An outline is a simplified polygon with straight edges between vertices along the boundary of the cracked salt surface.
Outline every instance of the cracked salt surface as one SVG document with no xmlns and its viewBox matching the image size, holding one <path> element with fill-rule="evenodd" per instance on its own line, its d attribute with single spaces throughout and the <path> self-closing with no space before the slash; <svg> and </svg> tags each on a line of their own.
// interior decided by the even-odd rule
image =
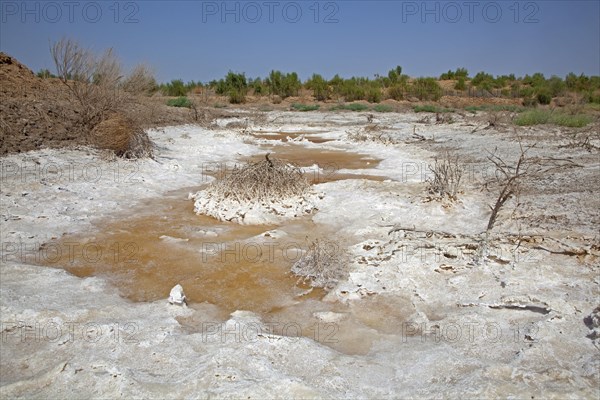
<svg viewBox="0 0 600 400">
<path fill-rule="evenodd" d="M 348 142 L 345 130 L 365 123 L 362 113 L 270 113 L 262 131 L 307 132 L 333 140 L 325 143 L 301 142 L 304 147 L 352 151 L 356 149 L 382 162 L 359 173 L 387 176 L 391 181 L 345 180 L 320 183 L 314 187 L 325 194 L 319 209 L 306 222 L 322 228 L 350 251 L 349 277 L 321 299 L 314 293 L 294 299 L 295 280 L 290 280 L 291 301 L 248 312 L 243 295 L 226 307 L 202 298 L 194 304 L 193 285 L 182 285 L 191 307 L 170 305 L 166 297 L 181 276 L 175 261 L 163 295 L 154 294 L 139 302 L 123 297 L 123 281 L 136 288 L 136 280 L 126 275 L 112 281 L 108 263 L 103 273 L 70 274 L 69 248 L 77 255 L 81 246 L 51 246 L 66 238 L 102 238 L 98 227 L 119 216 L 154 218 L 165 227 L 153 240 L 171 255 L 211 238 L 225 237 L 232 231 L 198 220 L 198 229 L 164 219 L 167 193 L 182 195 L 179 206 L 193 208 L 186 195 L 212 180 L 205 172 L 264 152 L 261 142 L 227 129 L 211 131 L 190 126 L 174 127 L 149 132 L 158 147 L 156 161 L 106 162 L 92 150 L 45 150 L 2 157 L 2 255 L 0 305 L 2 324 L 0 395 L 4 397 L 176 398 L 187 397 L 339 398 L 466 397 L 598 397 L 600 353 L 591 337 L 599 293 L 598 240 L 598 156 L 579 148 L 558 148 L 569 141 L 569 133 L 551 132 L 545 140 L 545 127 L 520 131 L 525 142 L 537 140 L 539 154 L 572 158 L 584 167 L 553 173 L 541 185 L 546 194 L 524 193 L 517 213 L 505 209 L 491 238 L 486 258 L 474 263 L 494 195 L 481 190 L 478 173 L 485 169 L 485 150 L 496 148 L 518 157 L 518 147 L 510 133 L 487 130 L 472 134 L 472 123 L 457 115 L 452 125 L 418 125 L 418 132 L 429 140 L 413 143 L 410 139 L 419 118 L 414 114 L 386 114 L 377 121 L 393 128 L 400 145 Z M 423 165 L 447 147 L 471 160 L 472 175 L 455 205 L 426 200 Z M 307 226 L 289 221 L 278 227 L 247 227 L 246 240 L 298 237 Z M 104 248 L 126 261 L 132 249 L 106 242 Z M 40 267 L 58 252 L 63 251 L 59 268 Z M 126 227 L 113 220 L 114 235 L 128 236 Z M 138 266 L 152 274 L 151 259 Z M 93 260 L 92 246 L 86 256 Z"/>
</svg>

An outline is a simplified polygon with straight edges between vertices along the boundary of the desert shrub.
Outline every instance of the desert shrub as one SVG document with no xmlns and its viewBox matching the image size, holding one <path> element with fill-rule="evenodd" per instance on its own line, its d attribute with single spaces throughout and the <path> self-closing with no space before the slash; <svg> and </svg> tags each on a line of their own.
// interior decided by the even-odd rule
<svg viewBox="0 0 600 400">
<path fill-rule="evenodd" d="M 57 77 L 53 74 L 47 69 L 41 69 L 41 70 L 37 72 L 36 76 L 43 79 L 51 78 L 55 78 Z"/>
<path fill-rule="evenodd" d="M 396 85 L 391 87 L 387 90 L 387 97 L 399 101 L 404 99 L 404 96 L 406 92 L 406 88 L 404 86 L 400 85 Z"/>
<path fill-rule="evenodd" d="M 465 78 L 461 76 L 462 77 L 459 77 L 454 87 L 455 90 L 459 90 L 462 91 L 466 90 L 466 87 Z"/>
<path fill-rule="evenodd" d="M 235 89 L 233 88 L 229 90 L 229 102 L 232 104 L 240 104 L 245 103 L 246 99 L 245 91 L 241 89 Z"/>
<path fill-rule="evenodd" d="M 78 109 L 82 124 L 90 129 L 102 121 L 109 115 L 123 107 L 126 99 L 125 93 L 119 86 L 119 82 L 122 77 L 121 66 L 110 48 L 99 57 L 88 50 L 80 46 L 77 42 L 64 38 L 52 45 L 50 51 L 57 70 L 57 74 L 63 84 L 68 88 L 71 95 L 70 98 Z"/>
<path fill-rule="evenodd" d="M 433 78 L 418 78 L 410 85 L 409 90 L 412 95 L 416 97 L 420 100 L 427 100 L 436 101 L 440 99 L 442 95 L 442 90 L 437 81 Z"/>
<path fill-rule="evenodd" d="M 176 107 L 181 107 L 190 108 L 192 104 L 191 105 L 191 101 L 186 97 L 184 96 L 173 99 L 169 99 L 167 102 L 168 107 L 169 106 Z"/>
<path fill-rule="evenodd" d="M 308 248 L 299 260 L 295 262 L 291 269 L 293 273 L 301 277 L 304 282 L 310 282 L 310 286 L 324 288 L 328 290 L 332 289 L 337 283 L 348 275 L 347 266 L 347 262 L 341 250 L 337 244 L 332 242 L 317 239 L 309 244 Z"/>
<path fill-rule="evenodd" d="M 291 96 L 297 96 L 301 87 L 301 83 L 297 74 L 294 72 L 286 74 L 273 70 L 265 81 L 271 95 L 276 95 L 284 99 Z"/>
<path fill-rule="evenodd" d="M 552 124 L 565 127 L 584 127 L 593 121 L 592 117 L 585 114 L 577 114 L 573 115 L 550 111 L 552 110 L 532 110 L 521 113 L 514 121 L 515 124 L 521 126 L 529 126 L 543 124 Z"/>
<path fill-rule="evenodd" d="M 179 79 L 175 79 L 170 82 L 163 85 L 162 88 L 163 95 L 176 97 L 177 96 L 184 96 L 187 94 L 187 90 L 183 81 Z"/>
<path fill-rule="evenodd" d="M 586 100 L 588 103 L 595 104 L 600 104 L 600 93 L 596 93 L 590 92 L 586 94 Z"/>
<path fill-rule="evenodd" d="M 299 111 L 305 112 L 310 111 L 314 111 L 319 109 L 320 107 L 318 104 L 310 105 L 298 103 L 295 103 L 291 106 L 294 110 Z"/>
<path fill-rule="evenodd" d="M 433 105 L 418 105 L 413 107 L 414 112 L 418 113 L 420 112 L 441 113 L 447 113 L 454 112 L 454 110 L 449 108 L 440 107 Z"/>
<path fill-rule="evenodd" d="M 572 127 L 577 128 L 586 126 L 592 122 L 593 118 L 589 115 L 583 114 L 570 115 L 561 113 L 553 114 L 550 120 L 553 124 L 560 126 L 567 127 Z"/>
<path fill-rule="evenodd" d="M 351 104 L 346 104 L 342 106 L 342 109 L 353 111 L 364 111 L 368 109 L 369 108 L 367 105 L 360 103 L 349 103 Z"/>
<path fill-rule="evenodd" d="M 429 166 L 429 168 L 433 174 L 433 178 L 428 180 L 428 189 L 430 193 L 440 198 L 448 197 L 451 200 L 456 200 L 458 194 L 460 189 L 460 185 L 463 172 L 463 168 L 457 156 L 452 158 L 447 152 L 441 160 L 436 158 L 433 166 Z"/>
<path fill-rule="evenodd" d="M 526 109 L 521 106 L 509 104 L 504 105 L 490 105 L 472 106 L 468 106 L 464 108 L 466 112 L 467 111 L 475 113 L 477 111 L 489 111 L 496 112 L 505 111 L 518 113 L 522 112 Z"/>
<path fill-rule="evenodd" d="M 130 74 L 126 77 L 122 83 L 123 90 L 134 95 L 150 94 L 158 90 L 158 86 L 154 77 L 154 75 L 148 67 L 142 64 L 135 67 Z"/>
<path fill-rule="evenodd" d="M 268 153 L 262 161 L 249 163 L 241 167 L 236 167 L 222 178 L 215 181 L 209 186 L 208 191 L 215 197 L 222 200 L 233 199 L 240 203 L 249 202 L 272 202 L 306 194 L 310 188 L 310 184 L 303 175 L 301 169 L 287 162 L 276 159 L 270 159 Z"/>
<path fill-rule="evenodd" d="M 514 121 L 516 125 L 523 126 L 528 126 L 548 123 L 550 119 L 550 112 L 546 110 L 530 110 L 519 115 Z"/>
<path fill-rule="evenodd" d="M 71 39 L 64 38 L 51 45 L 50 52 L 56 68 L 58 78 L 68 89 L 70 94 L 69 99 L 77 113 L 79 121 L 89 136 L 90 142 L 97 147 L 112 150 L 120 157 L 137 158 L 152 156 L 152 144 L 148 136 L 141 128 L 142 110 L 139 103 L 132 107 L 136 100 L 134 95 L 141 94 L 147 87 L 147 83 L 156 83 L 146 67 L 136 67 L 130 75 L 123 74 L 121 64 L 110 48 L 101 55 L 97 56 Z"/>
<path fill-rule="evenodd" d="M 389 106 L 391 105 L 382 104 L 378 104 L 373 107 L 373 111 L 385 113 L 387 112 L 391 112 L 393 111 L 393 107 Z"/>
<path fill-rule="evenodd" d="M 109 150 L 113 151 L 119 157 L 134 159 L 148 157 L 152 157 L 153 151 L 153 146 L 147 134 L 132 121 L 123 115 L 119 114 L 112 116 L 96 125 L 91 132 L 91 144 L 98 148 Z"/>
<path fill-rule="evenodd" d="M 539 104 L 546 105 L 550 104 L 552 100 L 552 96 L 549 90 L 544 88 L 537 92 L 536 98 L 539 103 Z"/>
<path fill-rule="evenodd" d="M 376 87 L 371 87 L 368 91 L 366 95 L 366 100 L 372 103 L 377 103 L 381 102 L 383 96 L 382 93 L 381 89 Z"/>
<path fill-rule="evenodd" d="M 313 90 L 313 95 L 317 101 L 326 101 L 329 97 L 329 91 L 327 82 L 321 75 L 317 74 L 313 74 L 311 78 L 306 82 L 306 88 Z"/>
</svg>

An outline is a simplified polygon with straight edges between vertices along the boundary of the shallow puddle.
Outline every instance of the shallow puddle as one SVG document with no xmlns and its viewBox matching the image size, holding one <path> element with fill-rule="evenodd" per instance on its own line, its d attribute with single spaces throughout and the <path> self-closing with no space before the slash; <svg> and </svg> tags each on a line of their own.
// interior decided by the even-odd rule
<svg viewBox="0 0 600 400">
<path fill-rule="evenodd" d="M 265 153 L 271 153 L 273 158 L 277 158 L 286 160 L 300 167 L 307 167 L 318 166 L 320 170 L 307 172 L 305 174 L 312 183 L 320 183 L 351 179 L 364 179 L 378 181 L 389 179 L 388 177 L 375 175 L 363 174 L 341 173 L 340 170 L 345 169 L 369 169 L 376 168 L 379 164 L 381 160 L 377 159 L 365 154 L 345 152 L 346 151 L 315 148 L 307 148 L 301 145 L 295 144 L 265 146 Z M 259 154 L 247 159 L 254 162 L 264 159 L 264 154 Z"/>
<path fill-rule="evenodd" d="M 291 139 L 296 140 L 301 137 L 312 143 L 324 143 L 328 142 L 333 141 L 333 139 L 329 139 L 318 136 L 315 132 L 309 133 L 305 132 L 255 132 L 251 134 L 256 138 L 277 141 L 287 142 Z"/>
<path fill-rule="evenodd" d="M 70 247 L 73 251 L 44 258 L 78 276 L 102 276 L 116 285 L 124 296 L 134 301 L 151 301 L 167 298 L 171 288 L 178 283 L 182 285 L 190 302 L 207 302 L 217 305 L 227 312 L 243 310 L 265 313 L 276 307 L 282 307 L 296 302 L 298 297 L 318 296 L 320 291 L 314 290 L 305 295 L 309 287 L 298 283 L 298 278 L 289 273 L 291 266 L 307 245 L 303 232 L 315 231 L 309 219 L 295 220 L 289 232 L 300 232 L 298 236 L 291 233 L 276 239 L 276 232 L 268 232 L 275 227 L 263 226 L 247 226 L 221 222 L 209 217 L 193 214 L 193 201 L 187 199 L 187 194 L 195 190 L 181 190 L 142 205 L 138 209 L 129 211 L 129 215 L 118 215 L 105 222 L 97 223 L 95 235 L 80 235 L 63 238 L 58 248 Z"/>
<path fill-rule="evenodd" d="M 389 321 L 390 313 L 401 313 L 403 310 L 389 310 L 377 304 L 364 303 L 361 307 L 321 301 L 326 291 L 311 288 L 289 271 L 314 239 L 338 237 L 324 226 L 315 225 L 309 217 L 288 221 L 280 226 L 246 226 L 220 221 L 193 213 L 193 202 L 187 196 L 201 188 L 196 187 L 173 191 L 160 198 L 144 201 L 138 206 L 97 223 L 93 233 L 66 236 L 45 245 L 47 252 L 57 248 L 61 253 L 46 255 L 44 265 L 65 269 L 79 277 L 98 276 L 108 280 L 126 297 L 133 301 L 154 301 L 167 298 L 172 286 L 182 284 L 191 307 L 202 310 L 209 306 L 225 321 L 233 311 L 242 310 L 255 312 L 267 323 L 273 324 L 273 333 L 290 336 L 306 336 L 345 353 L 366 354 L 374 341 L 387 332 L 377 321 Z M 294 144 L 267 149 L 278 157 L 305 167 L 317 164 L 324 170 L 326 165 L 347 169 L 374 168 L 380 161 L 368 156 L 331 150 L 309 149 Z M 193 319 L 180 321 L 183 327 L 192 331 L 202 330 L 202 323 Z M 319 177 L 320 181 L 345 179 L 333 170 L 330 177 Z M 347 174 L 356 179 L 363 176 Z M 256 155 L 255 160 L 265 155 Z"/>
</svg>

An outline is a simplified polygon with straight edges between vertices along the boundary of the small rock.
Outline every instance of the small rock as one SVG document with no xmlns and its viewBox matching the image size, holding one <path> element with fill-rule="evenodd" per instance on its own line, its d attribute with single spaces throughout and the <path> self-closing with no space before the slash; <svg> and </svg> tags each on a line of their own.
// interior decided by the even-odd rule
<svg viewBox="0 0 600 400">
<path fill-rule="evenodd" d="M 183 305 L 183 306 L 187 305 L 187 301 L 181 285 L 179 284 L 178 284 L 171 289 L 168 301 L 171 304 Z"/>
</svg>

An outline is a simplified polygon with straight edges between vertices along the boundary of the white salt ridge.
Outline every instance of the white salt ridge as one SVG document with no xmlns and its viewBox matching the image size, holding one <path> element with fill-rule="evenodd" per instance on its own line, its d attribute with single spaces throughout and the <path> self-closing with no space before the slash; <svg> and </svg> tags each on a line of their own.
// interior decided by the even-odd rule
<svg viewBox="0 0 600 400">
<path fill-rule="evenodd" d="M 194 207 L 194 211 L 198 214 L 208 215 L 222 221 L 226 221 L 246 225 L 258 225 L 279 223 L 288 219 L 300 217 L 308 215 L 314 212 L 318 209 L 318 204 L 324 195 L 313 192 L 308 193 L 302 196 L 296 196 L 277 201 L 267 202 L 250 202 L 240 203 L 236 200 L 230 199 L 221 200 L 216 198 L 207 190 L 202 190 L 191 196 L 195 200 Z"/>
</svg>

